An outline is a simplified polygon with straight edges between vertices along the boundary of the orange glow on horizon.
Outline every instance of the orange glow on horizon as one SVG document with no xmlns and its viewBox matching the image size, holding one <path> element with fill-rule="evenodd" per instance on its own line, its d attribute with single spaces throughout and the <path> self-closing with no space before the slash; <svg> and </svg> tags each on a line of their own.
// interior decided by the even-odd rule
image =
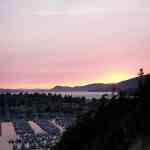
<svg viewBox="0 0 150 150">
<path fill-rule="evenodd" d="M 103 77 L 104 78 L 100 81 L 103 81 L 103 83 L 116 83 L 122 81 L 127 80 L 136 76 L 126 73 L 121 73 L 117 72 L 119 73 L 110 73 Z"/>
<path fill-rule="evenodd" d="M 71 82 L 67 82 L 54 84 L 48 83 L 20 83 L 16 84 L 18 83 L 10 84 L 0 84 L 0 88 L 9 89 L 50 89 L 56 86 L 56 85 L 65 86 L 71 86 L 71 87 L 75 86 L 79 86 L 95 83 L 116 83 L 121 81 L 130 79 L 130 78 L 134 77 L 134 76 L 127 73 L 108 73 L 102 77 L 92 81 L 88 80 L 90 81 L 84 81 L 74 82 L 76 81 Z"/>
<path fill-rule="evenodd" d="M 21 83 L 23 84 L 19 83 L 20 84 L 15 83 L 17 84 L 0 84 L 0 88 L 9 89 L 50 89 L 50 88 L 54 86 L 52 85 L 51 85 L 48 83 Z"/>
</svg>

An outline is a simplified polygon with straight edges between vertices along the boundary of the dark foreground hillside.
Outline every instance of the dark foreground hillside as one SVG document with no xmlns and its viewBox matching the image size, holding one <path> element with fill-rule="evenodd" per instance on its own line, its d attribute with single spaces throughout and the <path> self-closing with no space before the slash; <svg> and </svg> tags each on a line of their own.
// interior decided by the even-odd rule
<svg viewBox="0 0 150 150">
<path fill-rule="evenodd" d="M 57 150 L 128 150 L 126 149 L 133 150 L 146 150 L 150 149 L 150 76 L 147 76 L 146 83 L 139 83 L 139 87 L 134 95 L 126 95 L 125 93 L 121 93 L 118 97 L 114 97 L 110 100 L 107 100 L 104 96 L 99 104 L 98 110 L 94 112 L 90 112 L 80 118 L 75 126 L 71 128 L 65 133 L 60 141 L 55 148 Z"/>
</svg>

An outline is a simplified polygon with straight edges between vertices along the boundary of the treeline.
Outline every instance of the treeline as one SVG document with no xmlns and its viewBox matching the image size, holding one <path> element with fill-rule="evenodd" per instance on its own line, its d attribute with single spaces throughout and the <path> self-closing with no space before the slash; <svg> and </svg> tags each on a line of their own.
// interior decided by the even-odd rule
<svg viewBox="0 0 150 150">
<path fill-rule="evenodd" d="M 149 119 L 150 113 L 150 76 L 147 76 L 147 78 L 143 83 L 142 78 L 139 81 L 139 87 L 134 94 L 130 95 L 126 92 L 120 92 L 119 96 L 115 96 L 110 100 L 106 99 L 108 98 L 103 97 L 99 103 L 99 107 L 97 111 L 88 112 L 86 115 L 81 116 L 75 126 L 72 127 L 66 131 L 61 139 L 54 148 L 56 150 L 126 150 L 134 148 L 135 149 L 140 149 L 147 148 L 150 144 L 150 129 L 150 117 Z"/>
<path fill-rule="evenodd" d="M 72 113 L 76 114 L 82 112 L 87 105 L 90 107 L 90 105 L 88 104 L 86 104 L 86 98 L 84 97 L 75 97 L 77 98 L 70 96 L 64 96 L 53 94 L 37 94 L 39 93 L 30 94 L 26 93 L 26 94 L 21 93 L 19 94 L 14 94 L 8 93 L 6 94 L 0 94 L 0 119 L 2 118 L 6 118 L 7 120 L 12 118 L 12 116 L 15 117 L 32 119 L 36 116 L 34 115 L 37 114 L 40 116 L 43 112 L 43 114 L 46 113 L 49 115 L 50 115 L 53 113 Z M 91 104 L 91 106 L 95 107 L 95 106 Z"/>
<path fill-rule="evenodd" d="M 63 96 L 59 94 L 50 94 L 52 93 L 46 94 L 41 94 L 37 93 L 31 94 L 26 93 L 24 94 L 25 93 L 13 94 L 9 93 L 3 94 L 1 92 L 0 97 L 0 106 L 4 106 L 4 103 L 6 103 L 10 106 L 17 106 L 24 105 L 31 106 L 33 104 L 47 104 L 51 103 L 50 104 L 66 102 L 73 103 L 85 103 L 85 97 L 73 97 L 68 95 L 64 96 Z"/>
</svg>

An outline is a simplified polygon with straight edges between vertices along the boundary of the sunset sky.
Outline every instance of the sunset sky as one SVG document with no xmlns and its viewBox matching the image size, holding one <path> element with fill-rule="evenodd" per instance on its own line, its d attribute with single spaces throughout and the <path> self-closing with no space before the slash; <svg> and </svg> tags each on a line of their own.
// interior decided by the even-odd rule
<svg viewBox="0 0 150 150">
<path fill-rule="evenodd" d="M 150 72 L 150 0 L 0 0 L 0 88 L 50 88 L 56 85 L 81 85 L 90 83 L 101 82 L 107 83 L 120 81 L 137 75 L 138 69 L 142 67 L 146 73 Z"/>
</svg>

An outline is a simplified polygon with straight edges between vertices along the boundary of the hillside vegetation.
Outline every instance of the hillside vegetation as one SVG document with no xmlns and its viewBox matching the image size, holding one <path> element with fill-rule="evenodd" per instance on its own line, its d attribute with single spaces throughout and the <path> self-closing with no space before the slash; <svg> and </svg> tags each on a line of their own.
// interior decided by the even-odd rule
<svg viewBox="0 0 150 150">
<path fill-rule="evenodd" d="M 143 150 L 149 149 L 150 141 L 150 83 L 150 76 L 148 75 L 145 81 L 141 83 L 142 79 L 139 79 L 139 86 L 135 93 L 131 95 L 124 92 L 120 92 L 118 96 L 114 96 L 110 101 L 105 96 L 100 100 L 98 109 L 96 111 L 92 111 L 78 118 L 78 122 L 72 127 L 68 129 L 63 136 L 57 145 L 56 144 L 55 150 L 128 150 L 126 149 L 133 150 Z"/>
</svg>

